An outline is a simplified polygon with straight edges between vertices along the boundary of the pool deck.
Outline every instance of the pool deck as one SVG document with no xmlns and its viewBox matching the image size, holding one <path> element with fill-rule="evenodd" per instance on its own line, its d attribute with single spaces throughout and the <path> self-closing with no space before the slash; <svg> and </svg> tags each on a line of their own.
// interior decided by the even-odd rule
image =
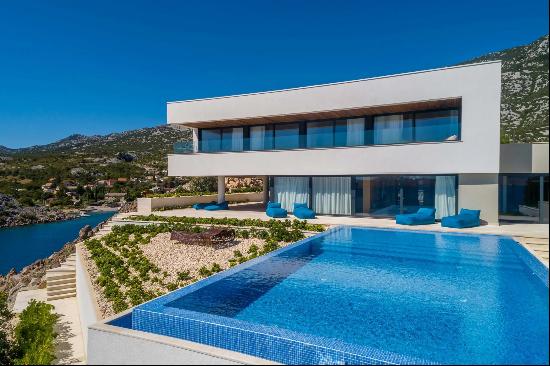
<svg viewBox="0 0 550 366">
<path fill-rule="evenodd" d="M 358 217 L 326 216 L 318 215 L 316 219 L 307 220 L 311 223 L 332 226 L 343 225 L 414 230 L 422 230 L 446 232 L 456 232 L 480 234 L 489 234 L 510 236 L 522 244 L 529 250 L 542 262 L 548 267 L 549 263 L 549 226 L 545 224 L 516 224 L 484 225 L 476 228 L 458 229 L 441 227 L 439 223 L 429 225 L 409 226 L 396 224 L 395 220 L 386 218 Z M 262 203 L 231 204 L 230 210 L 214 211 L 197 210 L 190 208 L 159 211 L 154 211 L 155 215 L 168 217 L 172 216 L 181 217 L 228 218 L 270 220 L 265 214 Z M 137 213 L 118 214 L 118 219 L 123 219 Z M 289 215 L 288 219 L 294 219 L 293 215 Z"/>
</svg>

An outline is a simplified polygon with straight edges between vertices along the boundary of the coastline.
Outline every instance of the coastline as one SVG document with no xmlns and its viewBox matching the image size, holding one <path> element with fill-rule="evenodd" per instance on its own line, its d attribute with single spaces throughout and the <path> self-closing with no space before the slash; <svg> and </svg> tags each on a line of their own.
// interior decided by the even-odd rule
<svg viewBox="0 0 550 366">
<path fill-rule="evenodd" d="M 13 267 L 8 273 L 0 273 L 0 291 L 5 291 L 8 295 L 8 303 L 12 306 L 19 291 L 23 289 L 36 289 L 45 288 L 46 283 L 44 277 L 47 270 L 59 267 L 67 258 L 67 257 L 75 252 L 75 244 L 85 239 L 93 233 L 98 231 L 100 227 L 110 220 L 110 217 L 98 223 L 92 227 L 89 225 L 84 225 L 73 239 L 66 242 L 60 249 L 53 252 L 48 256 L 36 260 L 24 267 L 19 272 Z M 105 212 L 106 210 L 96 212 Z M 117 210 L 108 210 L 112 212 Z"/>
</svg>

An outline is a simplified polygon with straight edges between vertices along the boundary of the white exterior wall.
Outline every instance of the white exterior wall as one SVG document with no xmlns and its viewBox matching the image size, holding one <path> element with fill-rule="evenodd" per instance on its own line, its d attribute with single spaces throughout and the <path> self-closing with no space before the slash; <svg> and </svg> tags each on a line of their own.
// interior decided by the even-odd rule
<svg viewBox="0 0 550 366">
<path fill-rule="evenodd" d="M 169 175 L 178 176 L 294 175 L 375 174 L 499 173 L 500 135 L 500 109 L 501 67 L 500 62 L 493 62 L 340 83 L 270 92 L 172 103 L 168 104 L 168 123 L 191 124 L 195 122 L 240 119 L 262 116 L 284 115 L 406 103 L 453 98 L 462 98 L 461 141 L 445 143 L 421 143 L 401 145 L 306 150 L 227 153 L 210 153 L 169 156 Z"/>
<path fill-rule="evenodd" d="M 85 353 L 88 354 L 87 350 L 88 342 L 88 327 L 93 324 L 97 323 L 101 318 L 93 290 L 91 280 L 82 258 L 82 253 L 80 247 L 83 243 L 78 243 L 76 246 L 76 277 L 77 299 L 79 310 L 80 323 L 82 331 Z"/>
<path fill-rule="evenodd" d="M 460 208 L 464 208 L 477 210 L 481 210 L 480 219 L 490 224 L 498 224 L 498 174 L 460 174 L 458 178 L 458 206 L 457 211 L 460 211 Z"/>
<path fill-rule="evenodd" d="M 261 365 L 272 365 L 277 363 L 255 357 L 227 350 L 169 337 L 101 324 L 97 324 L 90 327 L 89 332 L 89 350 L 88 365 L 127 365 L 131 364 L 138 365 L 242 365 L 246 364 Z"/>
</svg>

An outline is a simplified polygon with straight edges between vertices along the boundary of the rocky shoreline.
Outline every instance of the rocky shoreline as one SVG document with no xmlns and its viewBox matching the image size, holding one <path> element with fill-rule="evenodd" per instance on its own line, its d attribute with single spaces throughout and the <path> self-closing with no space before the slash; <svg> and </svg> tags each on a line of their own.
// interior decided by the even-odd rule
<svg viewBox="0 0 550 366">
<path fill-rule="evenodd" d="M 0 193 L 0 228 L 21 226 L 25 225 L 74 219 L 82 215 L 78 210 L 64 211 L 40 206 L 28 207 L 21 206 L 18 201 L 11 197 Z"/>
<path fill-rule="evenodd" d="M 5 276 L 0 274 L 0 292 L 5 292 L 8 296 L 8 302 L 9 306 L 13 306 L 18 292 L 24 288 L 46 288 L 45 275 L 47 270 L 59 267 L 71 254 L 75 253 L 75 244 L 91 236 L 94 231 L 97 231 L 101 224 L 99 224 L 94 230 L 88 225 L 84 226 L 80 231 L 78 238 L 65 244 L 59 251 L 55 252 L 47 258 L 40 259 L 25 267 L 19 272 L 12 268 Z"/>
</svg>

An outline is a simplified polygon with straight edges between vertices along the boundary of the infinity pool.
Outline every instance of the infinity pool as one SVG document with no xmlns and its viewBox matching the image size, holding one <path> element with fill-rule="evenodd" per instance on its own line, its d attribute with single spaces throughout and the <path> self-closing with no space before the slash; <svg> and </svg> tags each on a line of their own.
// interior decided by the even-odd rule
<svg viewBox="0 0 550 366">
<path fill-rule="evenodd" d="M 549 335 L 548 270 L 521 246 L 510 238 L 495 236 L 347 227 L 339 227 L 254 260 L 139 306 L 133 310 L 130 328 L 179 338 L 245 353 L 283 363 L 299 364 L 372 363 L 547 364 Z"/>
</svg>

